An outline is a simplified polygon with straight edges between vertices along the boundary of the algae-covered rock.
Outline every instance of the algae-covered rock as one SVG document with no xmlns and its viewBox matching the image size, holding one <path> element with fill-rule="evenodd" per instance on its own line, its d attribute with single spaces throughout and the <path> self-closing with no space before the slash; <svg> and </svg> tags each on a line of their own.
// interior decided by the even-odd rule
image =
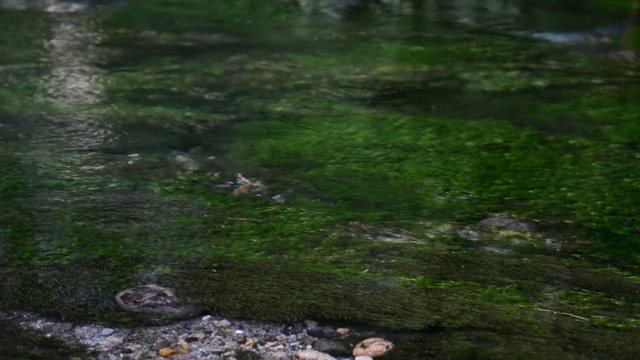
<svg viewBox="0 0 640 360">
<path fill-rule="evenodd" d="M 186 318 L 198 315 L 205 309 L 201 304 L 186 304 L 175 296 L 173 290 L 155 285 L 147 285 L 131 288 L 118 293 L 115 298 L 119 306 L 126 311 L 140 313 L 150 313 L 167 315 L 171 317 L 180 318 Z"/>
<path fill-rule="evenodd" d="M 533 232 L 537 229 L 533 223 L 512 218 L 498 216 L 486 218 L 480 221 L 480 225 L 488 227 L 503 228 L 510 230 L 529 232 Z"/>
</svg>

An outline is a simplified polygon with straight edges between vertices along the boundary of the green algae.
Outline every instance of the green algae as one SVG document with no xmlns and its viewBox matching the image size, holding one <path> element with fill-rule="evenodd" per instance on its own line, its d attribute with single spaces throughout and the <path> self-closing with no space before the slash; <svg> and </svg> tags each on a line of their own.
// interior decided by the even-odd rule
<svg viewBox="0 0 640 360">
<path fill-rule="evenodd" d="M 60 153 L 42 159 L 9 148 L 17 157 L 0 156 L 0 206 L 15 210 L 0 214 L 1 234 L 0 308 L 29 310 L 75 321 L 95 320 L 119 324 L 162 323 L 170 319 L 148 319 L 120 312 L 112 298 L 126 287 L 152 282 L 175 288 L 187 301 L 203 303 L 210 312 L 224 316 L 279 321 L 317 320 L 387 328 L 403 332 L 395 358 L 502 358 L 579 358 L 633 354 L 640 291 L 635 263 L 640 253 L 636 218 L 639 199 L 637 160 L 637 66 L 562 51 L 538 41 L 481 33 L 476 36 L 437 28 L 429 39 L 364 22 L 361 29 L 335 28 L 301 19 L 294 8 L 252 1 L 190 6 L 173 1 L 134 2 L 128 9 L 105 15 L 100 80 L 107 102 L 72 109 L 75 114 L 94 118 L 113 133 L 97 158 L 110 165 L 102 174 L 115 180 L 90 184 L 33 170 L 33 166 L 72 159 Z M 0 45 L 13 50 L 0 70 L 7 100 L 0 108 L 1 117 L 25 116 L 27 124 L 38 123 L 38 111 L 61 117 L 71 110 L 35 105 L 31 93 L 43 90 L 23 78 L 48 71 L 48 65 L 34 60 L 41 50 L 30 30 L 17 27 Z M 534 234 L 479 229 L 477 221 L 496 214 L 533 221 L 542 229 Z M 267 184 L 263 191 L 235 198 L 226 184 L 238 172 Z M 53 206 L 34 194 L 86 191 L 89 187 L 99 187 L 67 205 Z M 190 172 L 166 160 L 169 150 L 190 151 L 202 166 Z M 284 205 L 267 201 L 273 195 L 285 195 Z M 416 349 L 406 340 L 420 333 Z"/>
</svg>

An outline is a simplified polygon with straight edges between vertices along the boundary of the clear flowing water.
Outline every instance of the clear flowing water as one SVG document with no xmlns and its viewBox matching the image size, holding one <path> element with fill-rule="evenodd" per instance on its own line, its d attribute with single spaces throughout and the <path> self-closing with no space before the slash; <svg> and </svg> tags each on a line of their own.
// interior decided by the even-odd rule
<svg viewBox="0 0 640 360">
<path fill-rule="evenodd" d="M 221 315 L 287 322 L 308 318 L 356 323 L 389 331 L 400 347 L 390 358 L 559 358 L 624 358 L 637 352 L 640 242 L 639 212 L 640 196 L 640 101 L 637 4 L 621 1 L 560 2 L 534 1 L 119 1 L 72 2 L 3 0 L 0 4 L 0 309 L 28 310 L 79 321 L 141 322 L 118 310 L 112 296 L 126 287 L 154 282 L 176 288 L 185 297 Z M 519 225 L 504 228 L 505 219 L 518 219 Z"/>
</svg>

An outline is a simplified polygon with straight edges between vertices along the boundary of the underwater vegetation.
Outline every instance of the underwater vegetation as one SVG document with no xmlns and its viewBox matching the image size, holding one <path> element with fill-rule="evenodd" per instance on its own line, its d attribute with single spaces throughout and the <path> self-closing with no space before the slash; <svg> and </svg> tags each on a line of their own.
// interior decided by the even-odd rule
<svg viewBox="0 0 640 360">
<path fill-rule="evenodd" d="M 519 18 L 483 28 L 451 20 L 432 20 L 371 4 L 360 17 L 337 19 L 305 14 L 297 2 L 217 1 L 137 1 L 99 13 L 61 14 L 0 10 L 0 98 L 0 276 L 0 309 L 26 310 L 71 321 L 98 321 L 108 324 L 158 324 L 169 320 L 126 314 L 118 308 L 113 295 L 127 288 L 154 282 L 174 289 L 190 301 L 222 316 L 288 322 L 310 319 L 384 329 L 398 346 L 394 358 L 530 358 L 630 358 L 637 353 L 639 283 L 640 123 L 638 64 L 609 55 L 625 47 L 624 34 L 613 35 L 602 51 L 542 41 L 513 30 Z M 630 11 L 630 1 L 566 2 L 588 14 L 596 8 L 623 22 Z M 494 216 L 530 223 L 532 231 L 484 226 L 480 221 Z M 538 1 L 540 9 L 557 9 L 550 2 Z"/>
</svg>

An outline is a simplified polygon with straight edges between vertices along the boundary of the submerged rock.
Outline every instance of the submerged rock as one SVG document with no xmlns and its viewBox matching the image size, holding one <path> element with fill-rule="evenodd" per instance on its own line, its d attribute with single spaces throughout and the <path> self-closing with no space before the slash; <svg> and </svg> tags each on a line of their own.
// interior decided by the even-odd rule
<svg viewBox="0 0 640 360">
<path fill-rule="evenodd" d="M 373 358 L 380 357 L 385 355 L 394 348 L 394 344 L 384 339 L 375 337 L 373 338 L 369 338 L 362 341 L 355 346 L 352 352 L 353 356 L 357 357 L 362 356 L 368 356 Z"/>
<path fill-rule="evenodd" d="M 507 217 L 495 216 L 497 217 L 493 217 L 485 218 L 478 223 L 483 226 L 490 227 L 504 228 L 510 230 L 529 232 L 532 232 L 536 230 L 535 224 L 529 222 Z"/>
<path fill-rule="evenodd" d="M 192 158 L 189 154 L 183 152 L 177 151 L 171 151 L 167 158 L 168 161 L 179 165 L 185 169 L 191 171 L 198 170 L 200 166 L 198 162 Z"/>
<path fill-rule="evenodd" d="M 138 313 L 147 313 L 162 314 L 177 318 L 186 318 L 198 315 L 204 311 L 204 306 L 197 304 L 186 304 L 177 298 L 171 289 L 151 284 L 147 285 L 131 288 L 118 293 L 115 298 L 117 303 L 123 310 Z"/>
<path fill-rule="evenodd" d="M 333 340 L 329 339 L 318 339 L 313 345 L 313 349 L 333 356 L 349 356 L 350 349 L 351 347 L 347 340 L 341 339 L 337 339 Z"/>
</svg>

